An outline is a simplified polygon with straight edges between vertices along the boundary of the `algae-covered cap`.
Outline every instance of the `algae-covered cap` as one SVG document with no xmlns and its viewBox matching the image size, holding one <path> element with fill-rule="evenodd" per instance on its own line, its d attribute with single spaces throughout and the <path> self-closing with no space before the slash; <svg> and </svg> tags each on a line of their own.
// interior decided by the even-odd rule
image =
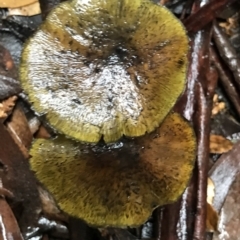
<svg viewBox="0 0 240 240">
<path fill-rule="evenodd" d="M 46 114 L 46 119 L 55 129 L 64 134 L 80 141 L 96 143 L 102 138 L 107 143 L 116 141 L 124 135 L 131 137 L 141 136 L 152 131 L 157 128 L 170 110 L 184 89 L 187 64 L 188 40 L 185 29 L 179 20 L 166 8 L 155 4 L 149 0 L 75 0 L 62 3 L 52 11 L 36 33 L 25 45 L 22 55 L 20 70 L 20 76 L 23 88 L 28 95 L 34 109 L 41 114 Z"/>
<path fill-rule="evenodd" d="M 30 163 L 32 169 L 41 183 L 52 193 L 59 207 L 65 212 L 72 216 L 80 218 L 84 220 L 89 224 L 94 226 L 103 227 L 109 226 L 114 227 L 132 227 L 141 225 L 147 220 L 153 210 L 158 206 L 168 204 L 177 200 L 187 186 L 194 164 L 196 152 L 196 141 L 193 129 L 182 117 L 175 113 L 171 113 L 157 130 L 145 136 L 132 140 L 126 139 L 111 145 L 101 145 L 91 146 L 77 143 L 60 135 L 56 140 L 36 139 L 30 152 L 32 156 Z"/>
</svg>

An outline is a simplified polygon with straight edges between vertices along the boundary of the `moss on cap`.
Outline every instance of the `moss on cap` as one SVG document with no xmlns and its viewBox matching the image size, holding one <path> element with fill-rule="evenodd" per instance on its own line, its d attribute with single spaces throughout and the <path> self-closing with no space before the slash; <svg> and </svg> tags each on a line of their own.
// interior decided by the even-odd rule
<svg viewBox="0 0 240 240">
<path fill-rule="evenodd" d="M 50 13 L 46 20 L 32 38 L 26 44 L 23 51 L 20 69 L 20 76 L 23 88 L 28 95 L 34 109 L 40 114 L 44 113 L 48 121 L 55 129 L 64 134 L 80 141 L 96 143 L 102 138 L 108 143 L 116 141 L 123 135 L 131 137 L 141 136 L 156 129 L 171 109 L 184 88 L 187 63 L 188 40 L 185 29 L 181 23 L 170 11 L 147 0 L 76 0 L 62 3 Z"/>
</svg>

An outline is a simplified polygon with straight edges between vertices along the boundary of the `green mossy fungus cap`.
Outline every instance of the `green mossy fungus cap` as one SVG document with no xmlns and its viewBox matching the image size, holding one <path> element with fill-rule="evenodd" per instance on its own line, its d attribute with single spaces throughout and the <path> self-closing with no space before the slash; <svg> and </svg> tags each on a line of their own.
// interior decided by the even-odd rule
<svg viewBox="0 0 240 240">
<path fill-rule="evenodd" d="M 35 141 L 30 152 L 32 156 L 30 160 L 31 167 L 42 184 L 51 192 L 60 208 L 65 212 L 72 216 L 83 219 L 90 225 L 100 227 L 105 227 L 109 226 L 114 227 L 134 227 L 143 224 L 149 217 L 154 209 L 158 206 L 168 204 L 177 200 L 187 186 L 194 164 L 196 153 L 196 141 L 194 132 L 191 126 L 181 117 L 178 114 L 174 113 L 167 116 L 166 119 L 159 128 L 143 137 L 136 138 L 134 141 L 126 139 L 111 145 L 95 146 L 89 146 L 86 144 L 80 144 L 74 141 L 61 136 L 53 140 L 39 139 Z"/>
<path fill-rule="evenodd" d="M 185 86 L 187 64 L 188 38 L 181 22 L 166 8 L 155 4 L 148 0 L 76 0 L 62 3 L 52 11 L 36 33 L 25 45 L 22 55 L 20 70 L 20 75 L 22 86 L 34 108 L 39 114 L 46 114 L 47 121 L 58 131 L 74 139 L 85 142 L 97 143 L 102 137 L 106 143 L 113 142 L 124 136 L 135 137 L 151 132 L 158 127 L 183 91 Z"/>
</svg>

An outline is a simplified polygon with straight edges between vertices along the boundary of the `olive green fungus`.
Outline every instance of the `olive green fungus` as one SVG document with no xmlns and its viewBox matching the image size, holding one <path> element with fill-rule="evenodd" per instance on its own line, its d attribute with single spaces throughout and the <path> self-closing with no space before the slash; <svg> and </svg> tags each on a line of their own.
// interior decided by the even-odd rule
<svg viewBox="0 0 240 240">
<path fill-rule="evenodd" d="M 149 0 L 73 0 L 61 4 L 52 11 L 36 33 L 26 44 L 23 51 L 20 69 L 20 76 L 23 88 L 34 108 L 40 114 L 44 114 L 50 125 L 60 133 L 56 139 L 36 139 L 32 146 L 30 164 L 38 179 L 52 194 L 58 205 L 66 214 L 82 219 L 92 226 L 105 227 L 132 227 L 142 225 L 157 206 L 168 204 L 177 200 L 187 186 L 194 164 L 196 148 L 196 140 L 192 127 L 179 115 L 170 111 L 185 88 L 186 79 L 188 40 L 184 27 L 172 13 L 165 8 L 155 4 Z"/>
<path fill-rule="evenodd" d="M 45 114 L 48 123 L 59 132 L 79 141 L 97 143 L 102 137 L 107 144 L 118 140 L 124 135 L 130 137 L 137 137 L 153 131 L 157 128 L 169 112 L 184 89 L 187 64 L 188 38 L 181 22 L 169 11 L 164 7 L 155 4 L 149 0 L 73 0 L 61 4 L 52 11 L 36 33 L 25 45 L 22 56 L 20 70 L 20 77 L 23 88 L 34 108 L 40 114 Z"/>
<path fill-rule="evenodd" d="M 30 160 L 31 166 L 37 177 L 41 182 L 53 195 L 60 208 L 65 212 L 75 217 L 81 218 L 91 225 L 100 227 L 104 227 L 108 226 L 113 227 L 132 227 L 141 225 L 146 221 L 154 209 L 158 206 L 171 203 L 177 200 L 187 186 L 194 164 L 196 148 L 195 136 L 192 127 L 181 117 L 175 113 L 170 113 L 160 127 L 151 133 L 133 140 L 129 139 L 123 139 L 111 145 L 93 146 L 85 144 L 80 144 L 63 136 L 59 136 L 55 140 L 37 139 L 34 143 L 30 152 L 32 156 Z"/>
</svg>

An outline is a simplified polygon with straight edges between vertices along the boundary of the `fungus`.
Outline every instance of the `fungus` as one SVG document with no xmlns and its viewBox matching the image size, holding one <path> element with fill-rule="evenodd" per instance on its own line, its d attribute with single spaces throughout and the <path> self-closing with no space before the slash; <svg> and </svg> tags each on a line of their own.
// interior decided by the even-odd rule
<svg viewBox="0 0 240 240">
<path fill-rule="evenodd" d="M 40 114 L 45 114 L 47 121 L 59 132 L 79 141 L 97 143 L 102 137 L 107 144 L 118 140 L 124 135 L 130 137 L 137 137 L 153 131 L 157 128 L 169 112 L 184 88 L 187 62 L 188 40 L 184 27 L 166 8 L 157 5 L 148 0 L 113 0 L 109 1 L 97 0 L 73 0 L 61 4 L 50 13 L 46 20 L 32 38 L 27 43 L 23 51 L 20 69 L 20 76 L 23 88 L 28 95 L 34 109 Z"/>
<path fill-rule="evenodd" d="M 53 140 L 39 139 L 35 141 L 30 152 L 32 156 L 30 161 L 31 167 L 40 181 L 53 195 L 60 208 L 70 215 L 83 219 L 89 224 L 94 226 L 131 227 L 140 225 L 145 222 L 150 215 L 153 209 L 160 205 L 167 204 L 177 200 L 186 187 L 191 174 L 195 158 L 195 147 L 196 149 L 195 136 L 192 127 L 179 115 L 171 112 L 161 126 L 151 133 L 133 140 L 125 138 L 117 143 L 109 145 L 99 145 L 93 146 L 79 143 L 61 136 Z"/>
<path fill-rule="evenodd" d="M 92 226 L 133 227 L 144 223 L 156 207 L 173 202 L 181 195 L 187 184 L 194 164 L 196 143 L 193 128 L 181 117 L 175 113 L 168 114 L 185 87 L 188 41 L 184 27 L 166 8 L 157 5 L 148 0 L 74 0 L 61 4 L 51 12 L 34 36 L 28 41 L 23 50 L 20 69 L 20 76 L 23 87 L 38 114 L 45 114 L 47 121 L 61 134 L 54 140 L 39 139 L 34 142 L 30 152 L 32 156 L 30 164 L 38 179 L 53 195 L 59 207 L 68 214 L 82 219 Z"/>
</svg>

